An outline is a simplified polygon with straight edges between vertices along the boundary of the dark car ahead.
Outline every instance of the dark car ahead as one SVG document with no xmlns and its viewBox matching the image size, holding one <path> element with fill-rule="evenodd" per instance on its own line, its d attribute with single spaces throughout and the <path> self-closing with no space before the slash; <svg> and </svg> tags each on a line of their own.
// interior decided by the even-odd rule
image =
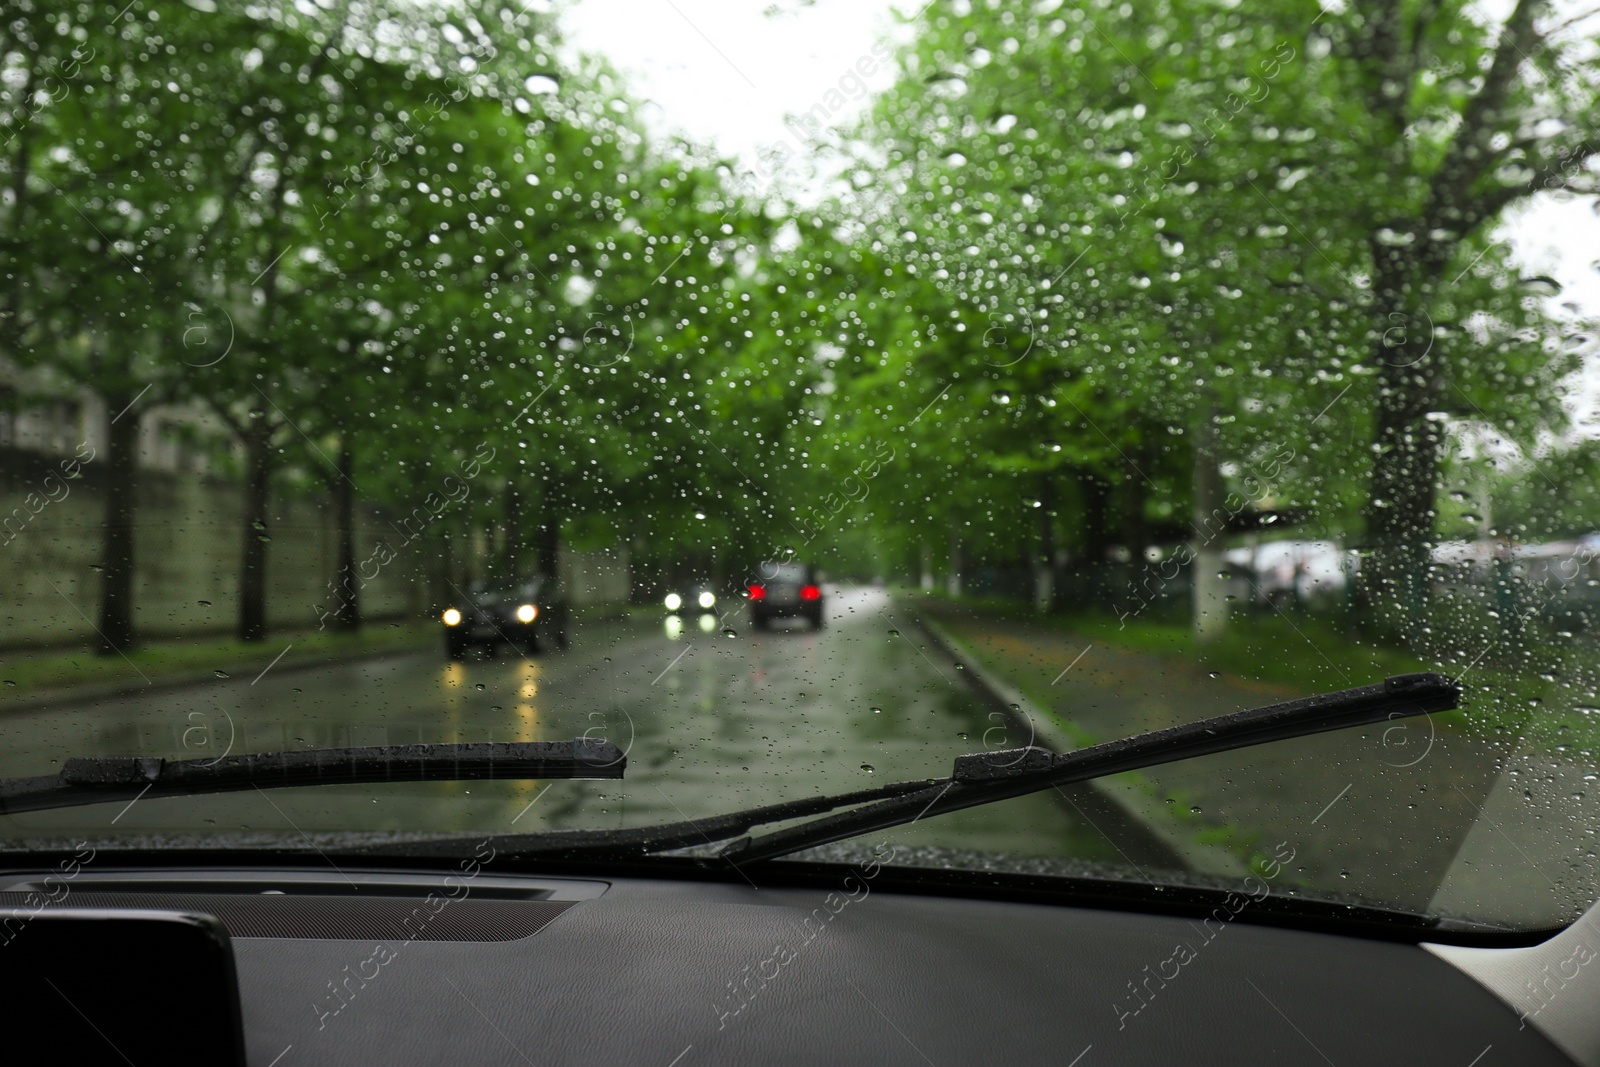
<svg viewBox="0 0 1600 1067">
<path fill-rule="evenodd" d="M 815 569 L 807 564 L 791 563 L 764 563 L 756 570 L 756 578 L 748 584 L 747 590 L 751 623 L 755 629 L 764 629 L 774 618 L 805 617 L 816 630 L 823 626 L 825 610 L 823 592 Z"/>
<path fill-rule="evenodd" d="M 524 582 L 500 584 L 480 583 L 472 586 L 467 596 L 459 598 L 442 612 L 441 619 L 445 629 L 447 655 L 454 660 L 462 659 L 469 648 L 478 647 L 492 653 L 502 644 L 512 645 L 530 654 L 538 653 L 543 641 L 550 640 L 561 650 L 568 646 L 569 605 L 556 582 L 535 578 Z"/>
</svg>

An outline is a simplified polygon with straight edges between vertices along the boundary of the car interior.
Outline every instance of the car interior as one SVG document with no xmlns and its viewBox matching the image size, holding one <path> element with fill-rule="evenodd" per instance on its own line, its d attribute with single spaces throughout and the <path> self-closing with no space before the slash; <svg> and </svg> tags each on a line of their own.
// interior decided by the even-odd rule
<svg viewBox="0 0 1600 1067">
<path fill-rule="evenodd" d="M 490 1067 L 904 1064 L 1081 1067 L 1600 1067 L 1600 633 L 1600 5 L 1577 0 L 7 0 L 0 21 L 0 1010 L 0 1067 Z"/>
</svg>

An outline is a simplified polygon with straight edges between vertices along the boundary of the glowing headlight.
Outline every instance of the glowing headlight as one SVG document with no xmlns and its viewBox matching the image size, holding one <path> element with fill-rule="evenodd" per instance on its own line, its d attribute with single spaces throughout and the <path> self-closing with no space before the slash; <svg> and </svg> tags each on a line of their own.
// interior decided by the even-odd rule
<svg viewBox="0 0 1600 1067">
<path fill-rule="evenodd" d="M 538 611 L 536 605 L 524 604 L 517 608 L 516 617 L 520 622 L 527 623 L 531 622 L 537 617 Z"/>
<path fill-rule="evenodd" d="M 456 626 L 461 622 L 462 616 L 460 612 L 454 608 L 449 608 L 444 611 L 442 615 L 442 621 L 448 626 Z"/>
<path fill-rule="evenodd" d="M 698 599 L 699 606 L 704 609 L 708 609 L 714 606 L 716 598 L 713 593 L 706 591 L 700 593 Z"/>
<path fill-rule="evenodd" d="M 681 606 L 682 602 L 681 597 L 675 593 L 669 593 L 664 600 L 664 604 L 669 611 L 676 611 Z"/>
</svg>

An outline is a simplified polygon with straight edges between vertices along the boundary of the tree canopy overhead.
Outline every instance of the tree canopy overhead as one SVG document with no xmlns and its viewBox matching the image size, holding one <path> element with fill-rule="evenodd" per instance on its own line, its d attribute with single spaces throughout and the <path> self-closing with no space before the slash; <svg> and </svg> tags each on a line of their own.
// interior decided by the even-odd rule
<svg viewBox="0 0 1600 1067">
<path fill-rule="evenodd" d="M 1547 279 L 1521 279 L 1496 227 L 1532 197 L 1594 195 L 1597 19 L 1522 0 L 1500 21 L 1453 0 L 1250 5 L 1178 0 L 1143 4 L 936 0 L 920 12 L 895 60 L 896 80 L 860 121 L 825 138 L 840 183 L 823 204 L 800 206 L 749 188 L 712 148 L 653 138 L 621 76 L 595 57 L 566 58 L 557 15 L 495 0 L 266 2 L 239 9 L 163 0 L 135 5 L 19 2 L 0 32 L 0 355 L 46 391 L 87 391 L 112 415 L 99 620 L 109 650 L 132 641 L 137 436 L 144 410 L 159 402 L 193 413 L 192 433 L 241 484 L 238 632 L 263 636 L 272 494 L 326 489 L 340 503 L 342 619 L 358 622 L 350 512 L 354 498 L 407 514 L 448 471 L 491 453 L 470 497 L 440 513 L 438 535 L 498 530 L 496 565 L 551 570 L 559 542 L 624 546 L 652 564 L 703 556 L 724 572 L 789 548 L 903 573 L 980 558 L 1055 570 L 1064 561 L 1136 560 L 1155 544 L 1220 552 L 1219 530 L 1242 510 L 1299 509 L 1305 529 L 1366 548 L 1365 585 L 1382 626 L 1399 627 L 1421 609 L 1453 428 L 1487 426 L 1529 450 L 1567 429 L 1560 382 L 1579 366 L 1575 324 L 1549 315 Z"/>
</svg>

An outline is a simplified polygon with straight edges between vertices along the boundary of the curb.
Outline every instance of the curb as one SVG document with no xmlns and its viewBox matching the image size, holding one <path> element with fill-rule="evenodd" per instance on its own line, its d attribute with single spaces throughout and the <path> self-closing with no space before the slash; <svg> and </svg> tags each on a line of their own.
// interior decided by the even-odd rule
<svg viewBox="0 0 1600 1067">
<path fill-rule="evenodd" d="M 94 703 L 188 688 L 219 681 L 211 671 L 162 676 L 145 685 L 124 681 L 58 688 L 13 700 L 0 699 L 0 715 L 29 712 L 65 704 Z M 433 646 L 434 638 L 427 635 L 413 644 L 325 657 L 279 665 L 274 673 L 292 673 L 311 669 L 345 665 L 415 653 Z M 573 609 L 581 621 L 617 621 L 629 618 L 628 605 L 612 605 L 584 617 L 582 608 Z M 374 623 L 392 621 L 392 617 L 369 620 Z"/>
<path fill-rule="evenodd" d="M 1136 868 L 1145 865 L 1215 873 L 1219 864 L 1226 864 L 1226 857 L 1215 849 L 1197 845 L 1161 811 L 1152 812 L 1130 799 L 1126 790 L 1106 788 L 1094 780 L 1059 788 L 1056 795 L 1074 808 L 1076 812 L 1111 842 Z M 911 617 L 943 653 L 963 664 L 967 682 L 1005 717 L 1009 726 L 1032 738 L 1030 743 L 1057 752 L 1068 752 L 1083 747 L 1072 739 L 1050 711 L 1041 709 L 1018 689 L 985 668 L 972 649 L 928 617 Z M 1238 875 L 1249 873 L 1244 863 L 1236 863 Z M 1107 834 L 1100 827 L 1107 826 L 1114 832 Z"/>
<path fill-rule="evenodd" d="M 0 702 L 0 715 L 36 711 L 63 704 L 95 703 L 126 697 L 141 696 L 193 687 L 220 681 L 211 671 L 159 677 L 147 684 L 120 682 L 90 686 L 66 687 L 11 701 Z M 413 653 L 427 646 L 420 642 L 410 647 L 402 646 L 376 651 L 359 652 L 348 656 L 322 658 L 278 666 L 275 673 L 294 673 L 310 669 L 343 665 Z"/>
<path fill-rule="evenodd" d="M 215 639 L 223 640 L 230 639 L 237 631 L 233 624 L 183 631 L 159 631 L 151 633 L 139 632 L 137 642 L 144 643 L 164 644 Z M 68 653 L 83 650 L 93 645 L 94 634 L 74 638 L 54 640 L 38 643 L 13 643 L 0 645 L 0 655 Z M 419 617 L 409 612 L 402 612 L 364 617 L 364 626 L 373 627 L 388 623 L 417 621 Z M 308 629 L 270 630 L 269 635 L 313 632 Z"/>
</svg>

